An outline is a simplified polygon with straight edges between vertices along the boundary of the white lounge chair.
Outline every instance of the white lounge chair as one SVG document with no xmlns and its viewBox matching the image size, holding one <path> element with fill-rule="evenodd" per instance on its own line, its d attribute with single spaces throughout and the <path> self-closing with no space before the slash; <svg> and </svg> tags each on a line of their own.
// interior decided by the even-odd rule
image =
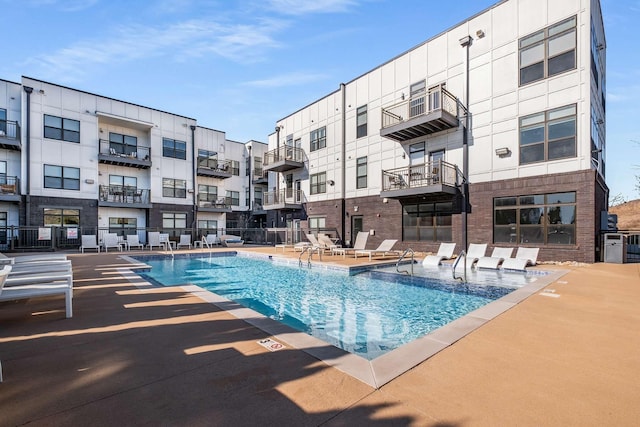
<svg viewBox="0 0 640 427">
<path fill-rule="evenodd" d="M 348 254 L 355 253 L 355 251 L 361 250 L 365 250 L 367 241 L 370 234 L 371 233 L 364 231 L 357 233 L 353 248 L 341 248 L 343 247 L 333 249 L 332 254 L 341 254 L 345 259 Z"/>
<path fill-rule="evenodd" d="M 0 281 L 4 281 L 4 287 L 0 287 L 0 301 L 7 301 L 27 299 L 46 296 L 61 295 L 65 295 L 66 317 L 71 318 L 73 314 L 72 304 L 73 292 L 73 274 L 69 266 L 69 271 L 52 271 L 41 273 L 11 275 L 11 266 L 7 266 L 0 271 L 0 275 L 4 275 Z"/>
<path fill-rule="evenodd" d="M 479 258 L 476 264 L 476 268 L 481 269 L 498 269 L 503 261 L 508 258 L 510 258 L 513 252 L 513 248 L 495 247 L 492 252 L 491 257 L 483 257 Z"/>
<path fill-rule="evenodd" d="M 126 238 L 127 245 L 129 249 L 134 248 L 132 247 L 138 248 L 142 250 L 144 246 L 141 242 L 140 244 L 139 238 L 137 234 L 133 234 L 135 235 L 127 235 Z"/>
<path fill-rule="evenodd" d="M 522 271 L 526 270 L 526 266 L 534 266 L 536 265 L 539 249 L 540 248 L 532 248 L 518 247 L 515 257 L 511 258 L 505 258 L 502 264 L 502 268 L 506 270 L 515 270 Z"/>
<path fill-rule="evenodd" d="M 81 241 L 80 252 L 83 253 L 85 249 L 94 249 L 98 251 L 96 252 L 100 252 L 100 247 L 97 243 L 97 240 L 95 235 L 82 235 L 81 237 Z"/>
<path fill-rule="evenodd" d="M 244 244 L 244 240 L 242 240 L 240 236 L 230 235 L 222 235 L 221 237 L 220 235 L 220 240 L 223 246 L 230 247 L 236 247 L 241 246 Z"/>
<path fill-rule="evenodd" d="M 451 259 L 455 251 L 456 243 L 441 243 L 438 251 L 436 255 L 430 255 L 426 256 L 423 260 L 422 265 L 426 267 L 436 267 L 440 265 L 443 260 Z"/>
<path fill-rule="evenodd" d="M 122 247 L 119 241 L 118 236 L 116 233 L 106 233 L 103 235 L 102 244 L 103 249 L 104 248 L 105 252 L 108 252 L 108 248 L 117 248 L 120 252 L 122 249 Z"/>
<path fill-rule="evenodd" d="M 466 264 L 467 268 L 473 268 L 476 264 L 479 259 L 486 256 L 486 252 L 487 244 L 480 244 L 470 243 L 468 250 L 463 258 L 466 256 Z M 460 265 L 465 262 L 462 260 L 457 264 Z"/>
<path fill-rule="evenodd" d="M 354 253 L 355 258 L 357 258 L 359 254 L 362 255 L 368 255 L 370 262 L 374 256 L 382 255 L 384 257 L 388 254 L 398 255 L 399 257 L 400 252 L 391 248 L 397 243 L 397 239 L 385 239 L 376 249 L 372 249 L 356 250 Z"/>
<path fill-rule="evenodd" d="M 160 237 L 160 232 L 148 232 L 148 241 L 147 245 L 151 251 L 154 247 L 162 248 L 164 246 L 161 244 Z"/>
<path fill-rule="evenodd" d="M 202 240 L 200 245 L 202 246 L 206 246 L 209 248 L 212 246 L 216 246 L 220 244 L 220 240 L 217 234 L 209 234 L 205 236 L 204 236 Z"/>
<path fill-rule="evenodd" d="M 179 249 L 183 246 L 187 246 L 190 250 L 192 248 L 191 237 L 190 235 L 184 234 L 180 234 L 180 239 L 177 245 L 177 249 Z"/>
<path fill-rule="evenodd" d="M 320 245 L 326 250 L 326 249 L 330 250 L 332 255 L 334 254 L 334 249 L 341 248 L 341 245 L 339 245 L 333 242 L 327 235 L 319 233 L 317 239 Z"/>
</svg>

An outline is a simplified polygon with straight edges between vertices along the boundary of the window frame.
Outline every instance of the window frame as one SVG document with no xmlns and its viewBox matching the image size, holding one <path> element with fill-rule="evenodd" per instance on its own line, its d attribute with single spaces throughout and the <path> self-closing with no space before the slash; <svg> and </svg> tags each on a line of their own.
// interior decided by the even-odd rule
<svg viewBox="0 0 640 427">
<path fill-rule="evenodd" d="M 162 197 L 179 198 L 186 198 L 186 180 L 171 178 L 166 178 L 162 177 Z"/>
<path fill-rule="evenodd" d="M 519 165 L 526 165 L 577 157 L 578 123 L 577 121 L 578 117 L 577 104 L 570 104 L 564 106 L 524 116 L 519 118 L 519 139 L 518 143 L 519 155 Z M 570 140 L 573 139 L 573 153 L 566 155 L 554 156 L 550 156 L 550 147 L 561 142 Z M 558 137 L 550 138 L 550 131 L 551 127 L 570 122 L 573 121 L 573 136 L 565 135 Z M 542 158 L 529 161 L 523 161 L 523 149 L 527 151 L 536 146 L 542 146 Z M 543 132 L 542 140 L 535 140 L 531 142 L 522 143 L 525 140 L 536 137 L 535 130 L 541 128 Z M 574 113 L 552 117 L 563 110 L 570 110 Z M 543 120 L 534 121 L 536 116 L 543 116 Z"/>
<path fill-rule="evenodd" d="M 424 203 L 414 203 L 402 205 L 402 235 L 403 241 L 446 242 L 452 240 L 453 234 L 453 216 L 454 206 L 452 202 L 428 202 Z M 428 220 L 424 219 L 419 218 L 428 218 Z"/>
<path fill-rule="evenodd" d="M 326 147 L 326 125 L 310 132 L 310 150 L 311 152 L 319 150 Z"/>
<path fill-rule="evenodd" d="M 43 137 L 47 139 L 51 139 L 75 143 L 80 143 L 80 120 L 70 119 L 52 115 L 44 114 L 43 117 Z M 60 122 L 58 126 L 52 126 L 50 119 L 48 124 L 48 118 L 58 120 Z M 77 129 L 71 129 L 67 127 L 70 124 L 76 124 Z M 70 138 L 69 135 L 74 135 L 74 138 Z M 58 131 L 60 135 L 57 135 Z"/>
<path fill-rule="evenodd" d="M 367 188 L 368 184 L 368 165 L 367 156 L 363 156 L 356 159 L 356 189 Z M 365 170 L 362 174 L 362 167 Z"/>
<path fill-rule="evenodd" d="M 361 138 L 367 136 L 368 132 L 368 114 L 367 103 L 365 105 L 358 107 L 356 111 L 356 139 Z"/>
<path fill-rule="evenodd" d="M 80 191 L 80 168 L 65 166 L 45 164 L 43 166 L 43 188 L 60 189 L 65 190 Z M 50 183 L 52 179 L 60 179 L 60 185 L 58 186 L 47 184 L 48 178 Z M 67 171 L 77 171 L 77 178 L 70 176 L 65 176 Z M 60 170 L 60 175 L 52 175 L 48 174 L 55 168 Z M 77 188 L 75 186 L 67 186 L 67 183 L 77 183 Z"/>
<path fill-rule="evenodd" d="M 326 171 L 324 172 L 319 172 L 315 174 L 312 174 L 309 176 L 310 192 L 311 195 L 322 194 L 326 193 Z"/>
<path fill-rule="evenodd" d="M 187 145 L 185 141 L 177 140 L 169 138 L 163 137 L 162 143 L 163 151 L 163 157 L 179 159 L 186 160 Z M 179 144 L 182 148 L 177 148 Z"/>
<path fill-rule="evenodd" d="M 136 233 L 128 233 L 131 234 L 137 234 L 137 217 L 109 217 L 109 233 L 115 233 L 120 236 L 124 236 L 127 235 L 127 231 L 133 231 Z"/>
<path fill-rule="evenodd" d="M 216 185 L 198 184 L 198 200 L 201 201 L 214 203 L 218 201 L 218 188 Z M 206 198 L 202 199 L 202 195 L 206 195 Z M 214 189 L 216 191 L 210 191 Z"/>
<path fill-rule="evenodd" d="M 227 205 L 232 206 L 240 206 L 240 191 L 226 190 L 226 194 L 225 198 Z"/>
<path fill-rule="evenodd" d="M 169 229 L 174 230 L 183 230 L 187 228 L 187 213 L 183 212 L 162 212 L 162 227 L 164 231 Z"/>
<path fill-rule="evenodd" d="M 518 41 L 519 86 L 524 86 L 536 82 L 573 70 L 577 69 L 577 14 L 554 24 L 520 38 Z M 556 53 L 550 57 L 550 42 L 571 33 L 573 31 L 573 48 L 564 50 Z M 573 66 L 553 73 L 549 73 L 549 62 L 559 58 L 571 52 L 573 51 Z M 530 63 L 525 66 L 522 65 L 522 57 L 524 52 L 531 50 L 538 46 L 542 46 L 542 60 L 536 62 Z M 542 76 L 524 81 L 523 76 L 523 71 L 534 66 L 538 66 L 542 64 Z M 557 33 L 552 32 L 554 29 L 559 28 L 573 20 L 573 25 L 568 28 L 562 29 Z"/>
<path fill-rule="evenodd" d="M 54 208 L 43 208 L 43 227 L 76 227 L 80 226 L 80 209 Z M 54 223 L 51 222 L 47 223 L 47 218 L 58 218 L 61 220 Z M 69 221 L 75 218 L 77 218 L 77 221 Z"/>
<path fill-rule="evenodd" d="M 120 154 L 130 156 L 134 153 L 137 153 L 138 145 L 136 136 L 122 134 L 115 132 L 109 132 L 109 148 L 114 150 L 116 154 Z"/>
</svg>

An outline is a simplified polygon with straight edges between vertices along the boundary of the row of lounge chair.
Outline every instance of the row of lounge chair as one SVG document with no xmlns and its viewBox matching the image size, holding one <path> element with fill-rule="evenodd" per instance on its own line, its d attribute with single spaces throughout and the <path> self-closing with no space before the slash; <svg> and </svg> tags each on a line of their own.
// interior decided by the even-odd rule
<svg viewBox="0 0 640 427">
<path fill-rule="evenodd" d="M 194 246 L 199 247 L 210 246 L 221 244 L 228 246 L 241 246 L 244 242 L 239 236 L 229 235 L 218 236 L 216 235 L 208 235 L 194 245 L 191 240 L 191 235 L 187 234 L 181 234 L 178 243 L 170 241 L 168 233 L 152 232 L 148 232 L 148 241 L 146 245 L 141 243 L 137 234 L 127 235 L 126 238 L 119 236 L 115 233 L 104 233 L 102 239 L 99 243 L 95 235 L 81 235 L 81 241 L 80 252 L 84 253 L 85 250 L 95 250 L 99 252 L 103 249 L 106 253 L 111 248 L 121 251 L 123 250 L 138 249 L 142 250 L 146 247 L 150 250 L 157 248 L 167 250 L 169 246 L 179 249 L 183 248 L 190 249 Z"/>
<path fill-rule="evenodd" d="M 524 271 L 528 266 L 536 266 L 539 248 L 534 248 L 518 247 L 516 255 L 512 257 L 513 252 L 513 248 L 495 247 L 490 256 L 485 256 L 486 252 L 487 244 L 472 244 L 469 245 L 466 255 L 466 261 L 467 267 L 474 267 L 480 269 L 499 269 Z M 443 260 L 447 260 L 452 258 L 455 250 L 456 243 L 442 243 L 437 254 L 427 256 L 423 261 L 423 265 L 427 267 L 439 266 Z"/>
</svg>

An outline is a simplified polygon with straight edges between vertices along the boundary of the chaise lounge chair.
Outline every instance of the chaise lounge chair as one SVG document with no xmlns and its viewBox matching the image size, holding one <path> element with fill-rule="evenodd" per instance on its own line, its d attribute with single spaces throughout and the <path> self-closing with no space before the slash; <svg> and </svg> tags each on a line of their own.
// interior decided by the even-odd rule
<svg viewBox="0 0 640 427">
<path fill-rule="evenodd" d="M 180 239 L 177 245 L 177 249 L 179 249 L 183 246 L 187 246 L 190 250 L 192 248 L 191 237 L 190 235 L 186 234 L 180 234 Z"/>
<path fill-rule="evenodd" d="M 223 246 L 230 247 L 238 247 L 243 245 L 244 244 L 244 240 L 242 240 L 240 236 L 230 235 L 222 235 L 221 237 L 220 235 L 220 240 Z"/>
<path fill-rule="evenodd" d="M 515 257 L 511 258 L 505 258 L 502 264 L 502 268 L 506 270 L 512 270 L 525 271 L 527 266 L 534 266 L 536 265 L 539 249 L 540 248 L 530 248 L 518 247 Z"/>
<path fill-rule="evenodd" d="M 441 243 L 438 251 L 436 255 L 432 255 L 426 256 L 423 260 L 422 265 L 425 267 L 436 267 L 440 265 L 443 260 L 451 259 L 455 251 L 456 243 Z"/>
<path fill-rule="evenodd" d="M 370 234 L 369 232 L 362 231 L 357 234 L 354 244 L 353 248 L 337 248 L 333 249 L 332 254 L 341 254 L 345 259 L 347 254 L 355 253 L 355 251 L 361 250 L 365 250 L 367 241 Z"/>
<path fill-rule="evenodd" d="M 492 252 L 491 257 L 483 257 L 479 258 L 476 264 L 476 268 L 481 269 L 493 269 L 495 270 L 499 268 L 501 264 L 505 259 L 510 258 L 513 252 L 513 248 L 495 247 Z"/>
<path fill-rule="evenodd" d="M 84 253 L 84 250 L 89 249 L 94 249 L 98 251 L 96 252 L 100 252 L 100 247 L 97 243 L 96 236 L 94 235 L 82 235 L 81 237 L 81 241 L 82 243 L 79 249 L 81 253 Z"/>
<path fill-rule="evenodd" d="M 480 258 L 485 257 L 486 253 L 487 244 L 479 244 L 471 243 L 466 254 L 466 262 L 467 268 L 473 268 L 477 262 Z"/>
<path fill-rule="evenodd" d="M 103 235 L 102 246 L 104 248 L 105 252 L 108 252 L 108 248 L 116 248 L 120 251 L 122 251 L 122 247 L 119 241 L 118 236 L 116 233 L 106 233 Z"/>
<path fill-rule="evenodd" d="M 388 254 L 397 255 L 398 257 L 401 253 L 397 250 L 393 250 L 392 248 L 398 240 L 396 239 L 386 239 L 375 249 L 366 250 L 368 249 L 360 250 L 356 250 L 354 253 L 355 258 L 357 258 L 359 254 L 362 255 L 368 255 L 371 262 L 373 257 L 374 256 L 382 255 L 384 257 Z"/>
<path fill-rule="evenodd" d="M 130 249 L 134 247 L 141 249 L 141 250 L 144 249 L 144 244 L 140 243 L 139 238 L 137 234 L 133 234 L 135 235 L 127 235 L 126 237 L 127 247 Z"/>
<path fill-rule="evenodd" d="M 318 236 L 318 241 L 320 245 L 322 245 L 325 250 L 330 250 L 332 255 L 334 254 L 334 250 L 342 247 L 339 245 L 333 242 L 327 235 L 319 233 Z"/>
<path fill-rule="evenodd" d="M 153 246 L 154 247 L 162 248 L 163 246 L 160 240 L 160 232 L 148 232 L 148 240 L 147 247 L 149 247 L 149 250 L 153 250 Z"/>
</svg>

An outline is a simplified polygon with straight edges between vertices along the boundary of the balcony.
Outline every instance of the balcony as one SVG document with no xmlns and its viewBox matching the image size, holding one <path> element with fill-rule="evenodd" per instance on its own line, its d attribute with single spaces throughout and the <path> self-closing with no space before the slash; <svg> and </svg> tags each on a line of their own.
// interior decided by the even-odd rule
<svg viewBox="0 0 640 427">
<path fill-rule="evenodd" d="M 224 161 L 213 158 L 199 156 L 198 159 L 197 175 L 224 179 L 232 177 L 232 166 L 231 161 Z"/>
<path fill-rule="evenodd" d="M 125 145 L 117 143 L 113 143 L 107 140 L 99 140 L 100 146 L 98 159 L 100 163 L 131 167 L 143 169 L 149 169 L 151 166 L 151 156 L 150 154 L 151 148 L 138 145 L 134 146 Z"/>
<path fill-rule="evenodd" d="M 302 149 L 289 146 L 283 146 L 270 151 L 264 154 L 263 167 L 264 171 L 283 172 L 304 167 L 304 160 L 305 154 Z"/>
<path fill-rule="evenodd" d="M 252 214 L 255 215 L 264 215 L 266 214 L 266 210 L 263 205 L 262 201 L 254 201 L 252 205 Z"/>
<path fill-rule="evenodd" d="M 437 86 L 427 91 L 395 104 L 382 108 L 382 127 L 380 135 L 402 143 L 416 138 L 459 127 L 460 108 L 458 100 L 442 86 Z"/>
<path fill-rule="evenodd" d="M 295 191 L 291 189 L 286 189 L 274 192 L 267 192 L 263 193 L 263 206 L 265 210 L 300 210 L 303 208 L 304 198 L 304 193 L 300 190 Z"/>
<path fill-rule="evenodd" d="M 205 212 L 224 213 L 228 213 L 232 212 L 230 201 L 224 197 L 218 198 L 217 195 L 208 193 L 198 193 L 198 210 Z"/>
<path fill-rule="evenodd" d="M 101 207 L 124 207 L 141 209 L 142 208 L 152 208 L 152 205 L 150 201 L 150 190 L 130 186 L 112 185 L 99 185 L 99 198 L 98 205 Z"/>
<path fill-rule="evenodd" d="M 0 173 L 0 201 L 16 202 L 20 202 L 21 199 L 20 192 L 19 178 L 15 176 L 7 176 Z"/>
<path fill-rule="evenodd" d="M 256 184 L 268 184 L 268 172 L 261 168 L 257 168 L 253 170 L 252 178 L 253 176 L 253 183 Z"/>
<path fill-rule="evenodd" d="M 463 182 L 462 174 L 456 165 L 450 164 L 439 160 L 438 162 L 428 163 L 389 170 L 382 171 L 382 190 L 379 197 L 396 199 L 411 198 L 417 196 L 431 195 L 435 196 L 442 195 L 456 195 L 459 191 L 459 187 Z"/>
<path fill-rule="evenodd" d="M 0 148 L 21 151 L 21 137 L 20 126 L 16 121 L 0 120 Z"/>
</svg>

